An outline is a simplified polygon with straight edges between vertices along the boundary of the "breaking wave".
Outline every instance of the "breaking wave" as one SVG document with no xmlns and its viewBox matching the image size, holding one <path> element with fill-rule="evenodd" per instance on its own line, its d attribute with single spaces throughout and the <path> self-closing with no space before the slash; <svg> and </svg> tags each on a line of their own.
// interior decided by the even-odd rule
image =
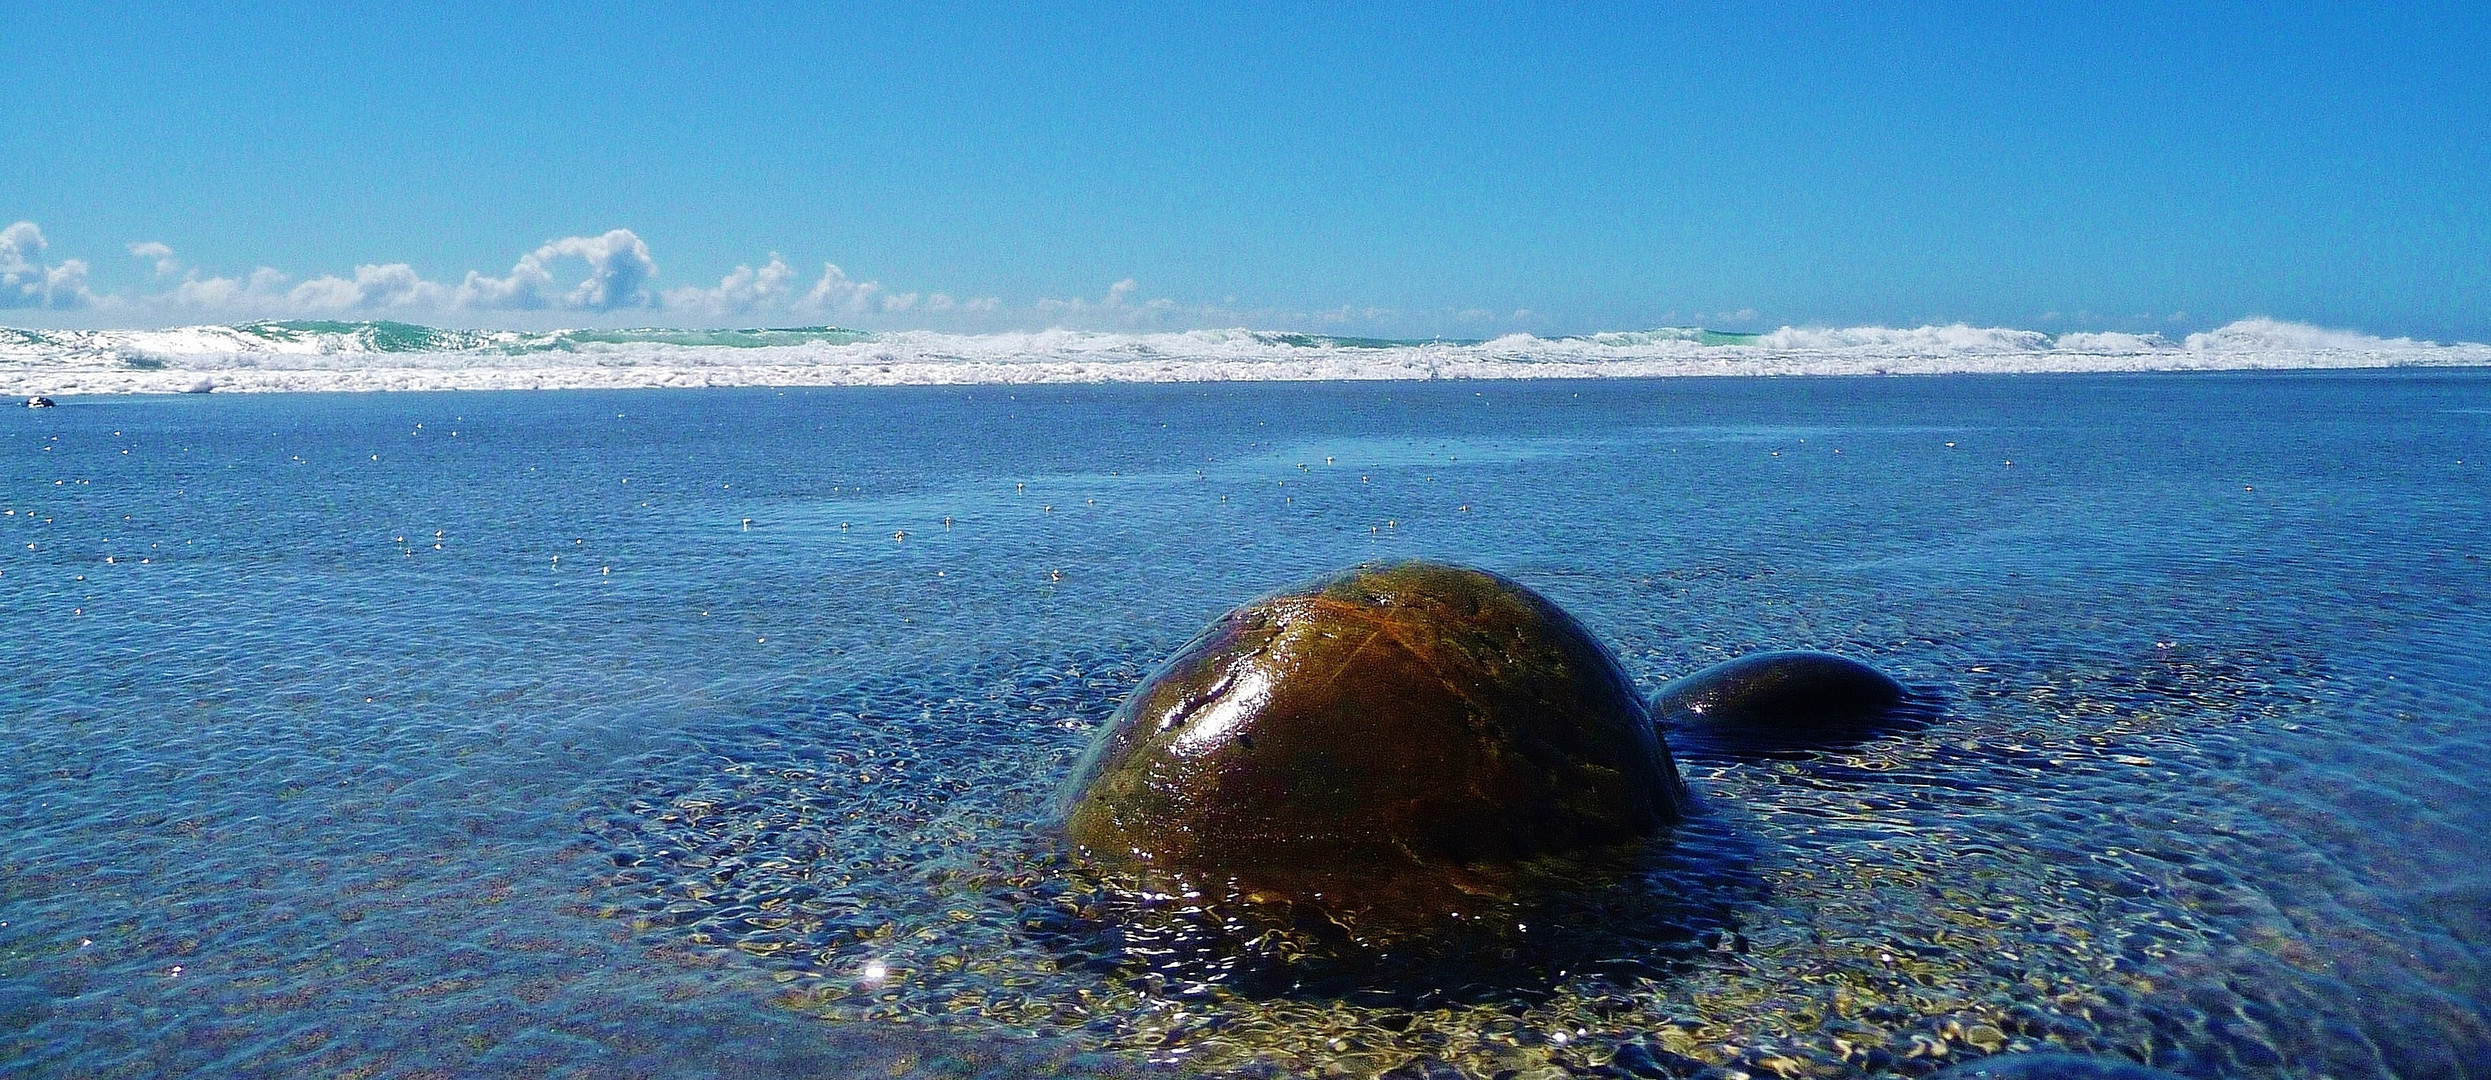
<svg viewBox="0 0 2491 1080">
<path fill-rule="evenodd" d="M 447 329 L 392 322 L 269 322 L 147 330 L 0 330 L 0 391 L 16 395 L 199 391 L 326 391 L 671 386 L 969 384 L 1141 381 L 1320 380 L 2085 372 L 2491 365 L 2491 345 L 2392 338 L 2255 317 L 2174 341 L 2158 334 L 2066 333 L 1966 326 L 1796 328 L 1751 335 L 1673 327 L 1545 338 L 1520 333 L 1488 340 L 1395 340 L 1239 329 L 1144 333 L 1055 330 L 1019 333 L 870 332 L 833 327 L 706 330 L 645 329 L 532 332 Z"/>
</svg>

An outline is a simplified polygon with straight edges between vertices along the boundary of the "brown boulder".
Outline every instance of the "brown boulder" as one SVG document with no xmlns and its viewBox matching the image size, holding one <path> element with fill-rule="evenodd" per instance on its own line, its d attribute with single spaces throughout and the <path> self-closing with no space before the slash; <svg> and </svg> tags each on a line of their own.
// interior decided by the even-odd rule
<svg viewBox="0 0 2491 1080">
<path fill-rule="evenodd" d="M 1572 617 L 1520 584 L 1490 573 L 1431 562 L 1365 566 L 1236 608 L 1199 635 L 1137 688 L 1098 737 L 1073 779 L 1066 825 L 1071 840 L 1092 860 L 1285 896 L 1338 894 L 1432 878 L 1462 882 L 1485 868 L 1630 841 L 1677 817 L 1685 791 L 1642 703 L 1612 654 Z"/>
</svg>

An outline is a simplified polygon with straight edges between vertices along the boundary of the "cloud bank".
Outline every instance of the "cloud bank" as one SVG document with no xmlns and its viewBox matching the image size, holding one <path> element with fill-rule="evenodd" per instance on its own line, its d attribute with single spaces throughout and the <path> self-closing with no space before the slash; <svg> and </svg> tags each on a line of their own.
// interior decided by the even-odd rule
<svg viewBox="0 0 2491 1080">
<path fill-rule="evenodd" d="M 187 261 L 162 239 L 132 240 L 124 248 L 148 273 L 124 292 L 97 291 L 85 259 L 53 257 L 39 225 L 21 220 L 0 229 L 0 326 L 172 327 L 271 321 L 393 321 L 466 328 L 839 326 L 852 329 L 975 332 L 1060 330 L 1145 333 L 1247 327 L 1418 338 L 1453 327 L 1464 341 L 1550 333 L 1552 319 L 1530 308 L 1449 307 L 1434 312 L 1348 304 L 1317 310 L 1238 307 L 1235 296 L 1211 305 L 1145 297 L 1139 280 L 1124 276 L 1092 296 L 1044 297 L 1018 303 L 929 289 L 901 289 L 853 276 L 836 263 L 822 262 L 818 276 L 800 271 L 774 251 L 757 264 L 740 264 L 712 284 L 666 284 L 648 242 L 629 229 L 551 239 L 520 255 L 503 274 L 469 270 L 454 280 L 430 279 L 407 262 L 374 262 L 301 280 L 265 265 L 245 273 L 217 273 Z M 2046 351 L 2071 354 L 2373 351 L 2433 344 L 2253 316 L 2175 341 L 2153 332 L 2081 331 L 2057 332 L 1963 325 L 1817 327 L 1788 325 L 1752 337 L 1755 346 L 1785 354 L 1849 352 L 1919 356 Z M 1696 326 L 1753 325 L 1757 310 L 1687 313 Z M 1597 342 L 1684 335 L 1665 329 L 1589 334 Z"/>
<path fill-rule="evenodd" d="M 47 242 L 36 223 L 20 221 L 0 231 L 0 309 L 91 312 L 138 320 L 345 319 L 452 321 L 506 313 L 569 313 L 597 318 L 638 314 L 682 320 L 838 319 L 872 321 L 905 313 L 919 319 L 995 314 L 1004 310 L 996 297 L 959 298 L 942 291 L 888 289 L 877 281 L 855 279 L 831 262 L 809 284 L 775 252 L 759 266 L 741 265 L 713 285 L 661 286 L 659 266 L 646 242 L 629 229 L 551 239 L 519 257 L 506 274 L 470 270 L 454 282 L 430 279 L 405 262 L 361 264 L 348 275 L 327 274 L 300 280 L 268 266 L 241 274 L 215 274 L 185 263 L 172 246 L 159 240 L 131 241 L 127 253 L 149 266 L 152 286 L 120 294 L 99 294 L 88 288 L 88 264 L 80 259 L 46 262 Z M 1097 308 L 1138 309 L 1121 299 L 1134 288 L 1128 278 Z"/>
<path fill-rule="evenodd" d="M 1411 312 L 1360 304 L 1309 310 L 1240 307 L 1233 296 L 1220 303 L 1187 304 L 1146 296 L 1138 279 L 1123 276 L 1089 296 L 1045 297 L 1016 302 L 937 289 L 892 287 L 823 261 L 818 274 L 801 271 L 777 253 L 735 268 L 712 284 L 668 282 L 647 241 L 629 229 L 551 239 L 518 256 L 504 274 L 471 269 L 454 278 L 430 278 L 408 262 L 372 262 L 303 279 L 267 265 L 244 272 L 221 272 L 194 263 L 161 238 L 133 240 L 123 247 L 146 273 L 138 283 L 115 293 L 91 289 L 87 261 L 46 262 L 46 240 L 35 222 L 19 221 L 0 233 L 0 308 L 46 315 L 18 323 L 131 327 L 220 324 L 275 320 L 392 321 L 465 327 L 837 325 L 861 329 L 1150 331 L 1264 325 L 1320 331 L 1375 330 L 1390 325 L 1457 325 L 1494 332 L 1540 328 L 1545 319 L 1530 310 L 1447 309 Z"/>
</svg>

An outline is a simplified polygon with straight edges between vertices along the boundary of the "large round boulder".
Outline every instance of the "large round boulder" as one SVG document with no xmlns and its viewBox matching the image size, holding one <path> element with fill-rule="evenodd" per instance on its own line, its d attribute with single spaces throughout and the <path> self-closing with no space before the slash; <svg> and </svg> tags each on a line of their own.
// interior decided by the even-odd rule
<svg viewBox="0 0 2491 1080">
<path fill-rule="evenodd" d="M 1213 879 L 1285 895 L 1344 891 L 1616 844 L 1648 833 L 1679 815 L 1684 789 L 1642 703 L 1614 656 L 1577 621 L 1535 592 L 1493 573 L 1427 562 L 1366 566 L 1238 607 L 1204 631 L 1140 685 L 1101 732 L 1071 783 L 1066 825 L 1070 838 L 1088 857 L 1199 881 Z"/>
</svg>

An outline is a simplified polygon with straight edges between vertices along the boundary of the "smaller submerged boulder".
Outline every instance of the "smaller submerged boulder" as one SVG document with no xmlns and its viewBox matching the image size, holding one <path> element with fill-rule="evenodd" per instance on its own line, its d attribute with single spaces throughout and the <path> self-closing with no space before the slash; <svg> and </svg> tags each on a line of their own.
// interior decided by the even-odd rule
<svg viewBox="0 0 2491 1080">
<path fill-rule="evenodd" d="M 1807 651 L 1781 651 L 1751 654 L 1708 667 L 1665 685 L 1650 704 L 1652 715 L 1681 749 L 1696 745 L 1732 750 L 1763 750 L 1838 745 L 1863 739 L 1898 726 L 1909 694 L 1899 682 L 1873 668 L 1836 655 Z"/>
<path fill-rule="evenodd" d="M 2083 1056 L 2066 1052 L 2045 1051 L 1994 1056 L 1945 1069 L 1932 1075 L 1929 1080 L 2183 1080 L 2176 1074 L 2117 1058 Z"/>
<path fill-rule="evenodd" d="M 1136 689 L 1100 734 L 1072 781 L 1065 826 L 1072 842 L 1092 859 L 1191 879 L 1227 882 L 1252 893 L 1361 907 L 1420 902 L 1432 883 L 1471 893 L 1482 868 L 1630 841 L 1679 816 L 1683 790 L 1672 761 L 1616 658 L 1577 621 L 1530 589 L 1495 574 L 1433 562 L 1365 566 L 1238 607 L 1205 630 Z"/>
</svg>

